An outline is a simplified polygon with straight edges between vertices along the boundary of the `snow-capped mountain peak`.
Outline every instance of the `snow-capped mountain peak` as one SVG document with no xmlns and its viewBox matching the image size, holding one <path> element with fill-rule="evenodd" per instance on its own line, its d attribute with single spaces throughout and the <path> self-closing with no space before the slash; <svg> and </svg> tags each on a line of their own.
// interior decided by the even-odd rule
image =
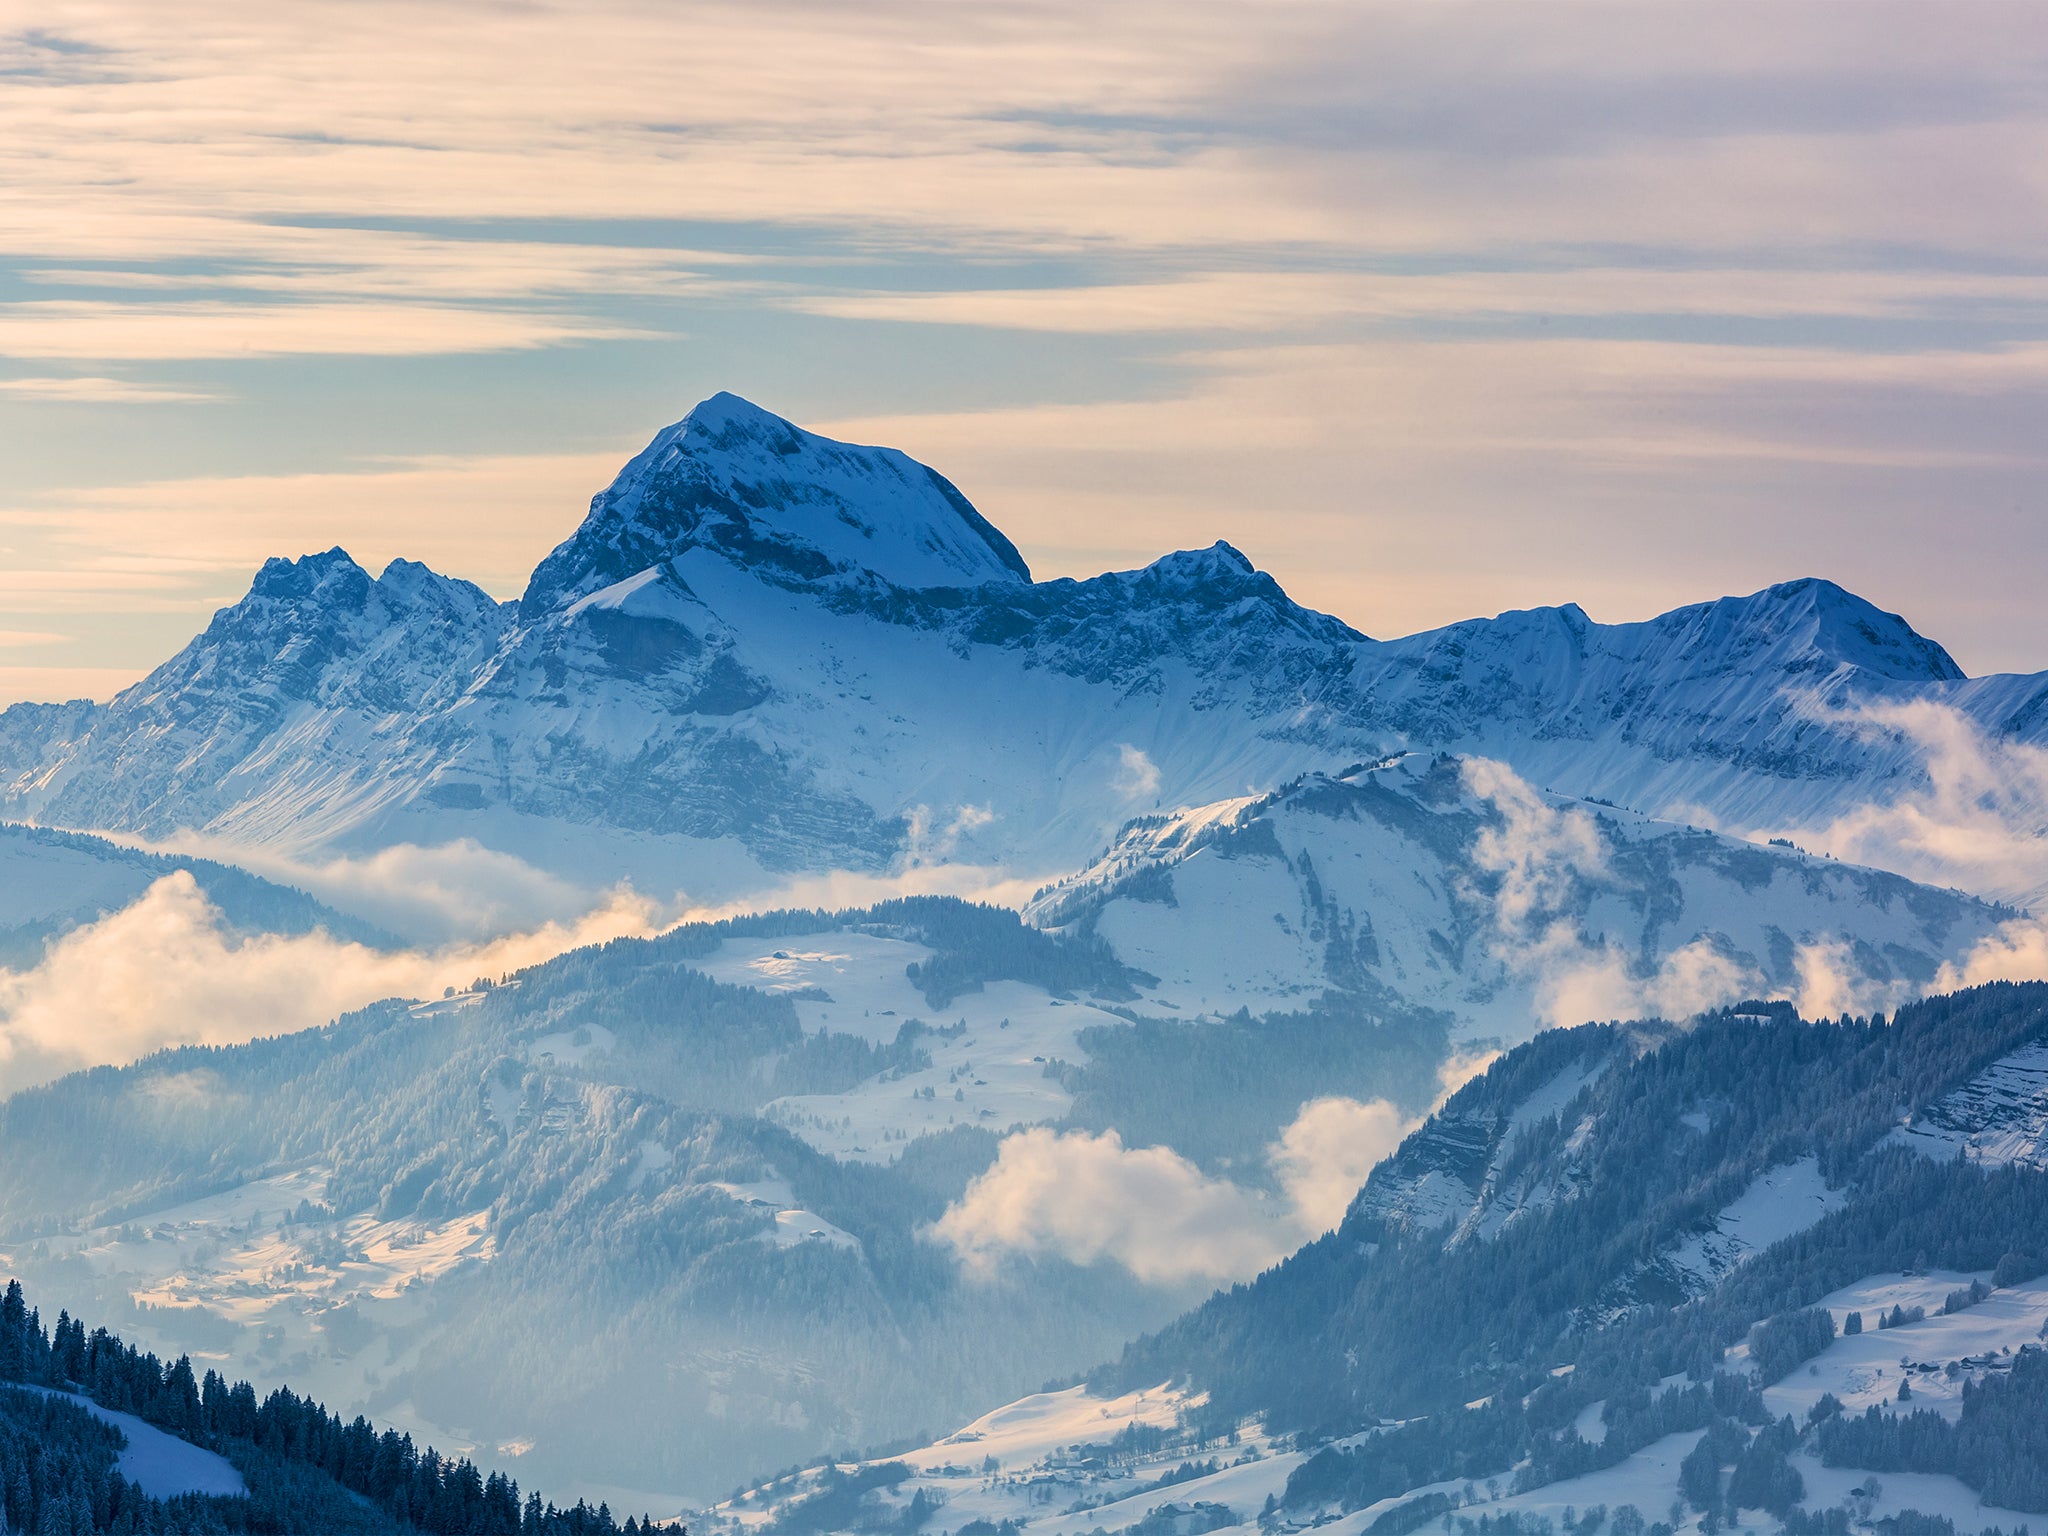
<svg viewBox="0 0 2048 1536">
<path fill-rule="evenodd" d="M 1782 644 L 1806 653 L 1816 662 L 1852 666 L 1866 673 L 1902 682 L 1951 682 L 1964 680 L 1965 673 L 1939 644 L 1917 633 L 1900 615 L 1886 612 L 1831 581 L 1810 577 L 1780 583 L 1746 597 L 1732 597 L 1679 610 L 1656 622 L 1695 649 L 1725 651 L 1737 636 L 1748 650 L 1771 650 Z"/>
<path fill-rule="evenodd" d="M 1826 581 L 1800 580 L 1630 623 L 1598 624 L 1576 605 L 1530 609 L 1382 642 L 1300 604 L 1229 543 L 1168 554 L 1138 569 L 1034 582 L 1018 553 L 945 479 L 898 451 L 833 442 L 726 393 L 659 433 L 594 500 L 583 523 L 537 568 L 519 605 L 400 560 L 374 578 L 340 550 L 264 565 L 245 601 L 223 610 L 191 645 L 111 705 L 56 711 L 26 706 L 0 716 L 0 810 L 66 825 L 160 832 L 187 826 L 315 846 L 472 838 L 585 880 L 634 879 L 723 898 L 756 888 L 769 869 L 880 869 L 929 852 L 916 829 L 938 826 L 948 855 L 1043 875 L 1087 861 L 1133 813 L 1202 806 L 1409 748 L 1498 758 L 1533 783 L 1680 821 L 1777 830 L 1828 824 L 1848 804 L 1892 799 L 1927 782 L 1917 743 L 1866 726 L 1868 707 L 1923 700 L 2029 742 L 2047 730 L 2048 677 L 1964 679 L 1947 654 L 1896 617 Z M 2017 882 L 1987 894 L 2033 897 Z"/>
<path fill-rule="evenodd" d="M 360 608 L 367 599 L 371 577 L 345 550 L 338 546 L 321 553 L 295 558 L 273 556 L 265 561 L 252 581 L 248 597 L 251 602 L 284 601 L 320 596 L 346 607 Z"/>
<path fill-rule="evenodd" d="M 1135 572 L 1119 573 L 1130 597 L 1153 601 L 1191 602 L 1208 610 L 1249 602 L 1298 627 L 1304 626 L 1345 642 L 1365 638 L 1340 621 L 1299 607 L 1269 574 L 1259 570 L 1247 556 L 1227 542 L 1220 540 L 1203 549 L 1174 551 Z"/>
<path fill-rule="evenodd" d="M 385 644 L 390 633 L 422 626 L 454 636 L 497 629 L 501 605 L 472 583 L 441 575 L 414 561 L 395 559 L 375 578 L 344 550 L 338 547 L 293 559 L 273 557 L 259 569 L 244 600 L 217 612 L 201 638 L 130 691 L 143 696 L 186 694 L 199 680 L 245 692 L 255 689 L 277 699 L 311 697 L 324 684 L 326 671 L 339 657 L 360 655 Z"/>
<path fill-rule="evenodd" d="M 1639 631 L 1646 649 L 1688 658 L 1701 657 L 1722 672 L 1765 665 L 1797 672 L 1851 668 L 1862 675 L 1902 682 L 1962 682 L 1964 674 L 1947 652 L 1899 617 L 1826 580 L 1810 575 L 1737 598 L 1718 598 L 1662 614 L 1645 625 L 1623 625 L 1617 629 Z"/>
<path fill-rule="evenodd" d="M 896 450 L 851 445 L 813 434 L 734 395 L 720 392 L 656 436 L 593 501 L 584 523 L 538 567 L 522 601 L 521 615 L 529 620 L 697 549 L 725 557 L 780 585 L 876 581 L 905 590 L 1029 584 L 1030 571 L 1012 544 L 941 475 Z"/>
</svg>

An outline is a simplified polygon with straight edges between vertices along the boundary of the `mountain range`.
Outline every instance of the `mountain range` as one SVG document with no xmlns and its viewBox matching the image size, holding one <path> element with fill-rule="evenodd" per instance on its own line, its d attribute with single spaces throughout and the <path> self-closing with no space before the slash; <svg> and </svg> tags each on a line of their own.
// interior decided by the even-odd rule
<svg viewBox="0 0 2048 1536">
<path fill-rule="evenodd" d="M 17 819 L 163 838 L 184 829 L 308 854 L 471 839 L 572 879 L 716 901 L 756 895 L 805 870 L 889 871 L 946 861 L 1034 879 L 1064 874 L 1097 854 L 1132 815 L 1206 805 L 1401 751 L 1438 750 L 1501 759 L 1535 784 L 1680 822 L 1785 832 L 1926 789 L 1926 748 L 1897 712 L 1941 710 L 1993 742 L 2031 744 L 2048 737 L 2048 676 L 1967 679 L 1934 641 L 1829 582 L 1803 579 L 1631 624 L 1598 625 L 1576 606 L 1518 612 L 1385 642 L 1303 607 L 1226 543 L 1086 580 L 1034 581 L 1018 552 L 946 479 L 897 452 L 831 442 L 730 395 L 716 395 L 653 439 L 511 602 L 404 560 L 373 577 L 340 550 L 271 563 L 187 648 L 107 704 L 19 705 L 0 715 L 0 810 Z M 2025 900 L 2035 887 L 2026 875 L 1976 885 L 1983 896 Z M 1938 861 L 1907 871 L 1940 880 Z"/>
<path fill-rule="evenodd" d="M 1703 1443 L 1820 1481 L 1821 1430 L 1767 1438 L 1746 1328 L 1849 1296 L 1906 1298 L 1993 1275 L 1992 1234 L 1936 1219 L 1985 1159 L 2030 1180 L 2048 1114 L 2037 989 L 1919 1001 L 1994 972 L 2035 930 L 2036 863 L 1952 858 L 1940 814 L 2026 820 L 2025 788 L 1986 797 L 1952 757 L 2026 754 L 2043 741 L 2048 676 L 1971 679 L 1908 623 L 1818 579 L 1607 626 L 1567 604 L 1381 641 L 1303 607 L 1228 544 L 1085 580 L 1043 580 L 948 480 L 896 451 L 837 443 L 722 394 L 655 436 L 511 601 L 401 559 L 374 577 L 341 550 L 274 561 L 182 651 L 113 701 L 14 706 L 0 730 L 0 1024 L 43 955 L 177 881 L 221 926 L 209 965 L 319 937 L 322 966 L 427 943 L 333 879 L 299 891 L 288 875 L 465 848 L 589 902 L 623 883 L 666 904 L 739 912 L 493 970 L 441 997 L 372 1002 L 314 1030 L 244 1029 L 27 1089 L 0 1101 L 0 1264 L 145 1345 L 292 1382 L 569 1491 L 672 1510 L 744 1486 L 707 1518 L 738 1532 L 999 1532 L 1002 1522 L 1166 1536 L 1347 1521 L 1347 1533 L 1540 1536 L 1538 1488 L 1615 1468 L 1642 1508 L 1677 1525 L 1756 1507 L 1681 1489 L 1676 1464 Z M 1892 868 L 1808 851 L 1831 827 L 1905 824 Z M 1862 1356 L 1827 1365 L 1838 1403 L 1875 1403 Z M 2009 1266 L 2001 1348 L 2042 1308 Z M 1641 1337 L 1663 1365 L 1648 1381 L 1600 1341 Z M 1988 1199 L 2024 1226 L 2035 1194 L 1993 1183 Z M 1851 1257 L 1785 1256 L 1849 1224 Z M 1879 1218 L 1904 1221 L 1925 1251 L 1872 1237 Z M 792 899 L 843 887 L 863 894 L 841 911 Z M 903 1458 L 819 1455 L 890 1442 Z"/>
</svg>

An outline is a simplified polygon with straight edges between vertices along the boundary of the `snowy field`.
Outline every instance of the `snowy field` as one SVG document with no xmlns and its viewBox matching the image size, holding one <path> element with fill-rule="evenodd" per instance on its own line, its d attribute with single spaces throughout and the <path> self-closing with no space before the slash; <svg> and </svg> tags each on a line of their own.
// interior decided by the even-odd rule
<svg viewBox="0 0 2048 1536">
<path fill-rule="evenodd" d="M 763 1112 L 821 1151 L 844 1160 L 891 1161 L 916 1137 L 966 1123 L 999 1131 L 1064 1117 L 1072 1101 L 1050 1069 L 1058 1062 L 1086 1062 L 1077 1036 L 1090 1025 L 1123 1025 L 1119 1017 L 1078 999 L 1064 1000 L 1021 982 L 992 982 L 935 1010 L 908 979 L 905 967 L 931 959 L 923 945 L 878 936 L 843 932 L 786 939 L 733 939 L 693 966 L 724 982 L 795 995 L 803 1028 L 855 1035 L 879 1044 L 893 1041 L 905 1021 L 916 1019 L 930 1027 L 918 1043 L 933 1060 L 930 1068 L 873 1078 L 842 1094 L 790 1096 L 771 1102 Z"/>
</svg>

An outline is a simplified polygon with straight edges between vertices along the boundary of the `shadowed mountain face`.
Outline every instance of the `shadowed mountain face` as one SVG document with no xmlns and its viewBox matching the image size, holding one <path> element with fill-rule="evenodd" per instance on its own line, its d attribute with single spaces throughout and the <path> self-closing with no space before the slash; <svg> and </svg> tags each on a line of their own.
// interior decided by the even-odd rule
<svg viewBox="0 0 2048 1536">
<path fill-rule="evenodd" d="M 758 890 L 797 870 L 879 870 L 942 857 L 1032 876 L 1080 864 L 1134 814 L 1215 801 L 1399 749 L 1439 748 L 1501 757 L 1539 784 L 1677 818 L 1788 826 L 1922 784 L 1921 750 L 1858 714 L 1870 706 L 1934 701 L 1997 736 L 2031 741 L 2043 733 L 2042 678 L 1965 679 L 1939 646 L 1832 583 L 1803 580 L 1625 625 L 1597 625 L 1575 606 L 1514 613 L 1384 643 L 1300 606 L 1228 544 L 1084 581 L 1033 582 L 1018 552 L 943 477 L 895 451 L 834 443 L 723 393 L 703 403 L 630 462 L 512 604 L 403 561 L 374 579 L 340 551 L 265 565 L 248 595 L 154 674 L 107 705 L 21 706 L 0 715 L 0 809 L 15 817 L 160 835 L 183 827 L 301 849 L 351 850 L 469 837 L 567 874 L 719 896 Z"/>
</svg>

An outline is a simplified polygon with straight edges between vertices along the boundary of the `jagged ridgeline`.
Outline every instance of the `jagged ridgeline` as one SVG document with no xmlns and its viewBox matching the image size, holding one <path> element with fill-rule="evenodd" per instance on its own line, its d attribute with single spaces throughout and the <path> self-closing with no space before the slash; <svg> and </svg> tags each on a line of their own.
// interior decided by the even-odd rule
<svg viewBox="0 0 2048 1536">
<path fill-rule="evenodd" d="M 2048 729 L 2040 677 L 1967 678 L 1938 644 L 1852 594 L 1815 578 L 1681 609 L 1640 624 L 1600 625 L 1571 603 L 1380 641 L 1298 603 L 1229 544 L 1165 555 L 1142 570 L 1042 581 L 945 477 L 895 451 L 834 442 L 724 393 L 654 437 L 510 603 L 403 559 L 373 576 L 341 550 L 274 561 L 181 652 L 110 703 L 25 704 L 0 712 L 0 814 L 163 837 L 185 829 L 307 853 L 474 840 L 579 881 L 739 898 L 794 870 L 886 870 L 933 853 L 1022 875 L 1078 865 L 1130 814 L 1214 803 L 1299 774 L 1410 747 L 1498 756 L 1533 782 L 1672 819 L 1799 827 L 1924 782 L 1923 745 L 1894 727 L 1872 732 L 1868 710 L 1955 711 L 1955 726 L 2037 746 Z"/>
<path fill-rule="evenodd" d="M 492 1536 L 630 1536 L 658 1527 L 630 1514 L 621 1526 L 606 1505 L 559 1508 L 495 1471 L 486 1475 L 467 1457 L 447 1458 L 392 1429 L 379 1431 L 361 1415 L 349 1421 L 282 1386 L 260 1400 L 248 1381 L 229 1382 L 210 1368 L 201 1378 L 185 1355 L 167 1363 L 65 1313 L 48 1329 L 17 1281 L 9 1281 L 0 1310 L 0 1530 L 71 1536 L 211 1536 L 215 1533 L 332 1533 L 337 1536 L 408 1536 L 415 1532 Z"/>
<path fill-rule="evenodd" d="M 1295 1470 L 1280 1506 L 1356 1509 L 1421 1487 L 1479 1479 L 1530 1490 L 1620 1464 L 1664 1436 L 1703 1429 L 1685 1496 L 1718 1519 L 1745 1506 L 1802 1521 L 1787 1455 L 1804 1448 L 1833 1466 L 1951 1473 L 2003 1508 L 2048 1514 L 2048 1367 L 2035 1344 L 1960 1362 L 1960 1414 L 1914 1413 L 1909 1368 L 1897 1404 L 1850 1416 L 1829 1396 L 1801 1423 L 1774 1421 L 1759 1394 L 1829 1346 L 1839 1326 L 1822 1299 L 1875 1275 L 1955 1270 L 2018 1285 L 2048 1271 L 2048 1182 L 2038 1142 L 2038 1104 L 1997 1094 L 1999 1080 L 2048 1040 L 2048 984 L 2000 984 L 1909 1005 L 1892 1018 L 1802 1022 L 1784 1005 L 1747 1004 L 1684 1027 L 1599 1025 L 1547 1034 L 1502 1058 L 1375 1171 L 1339 1229 L 1130 1348 L 1093 1383 L 1107 1394 L 1172 1381 L 1207 1398 L 1192 1417 L 1212 1433 L 1256 1416 L 1268 1431 L 1326 1448 Z M 1410 1529 L 1448 1517 L 1459 1498 L 1413 1508 Z M 1947 1297 L 1947 1309 L 1970 1308 L 1990 1293 L 1981 1282 Z M 1871 1329 L 1921 1320 L 1872 1310 Z"/>
</svg>

